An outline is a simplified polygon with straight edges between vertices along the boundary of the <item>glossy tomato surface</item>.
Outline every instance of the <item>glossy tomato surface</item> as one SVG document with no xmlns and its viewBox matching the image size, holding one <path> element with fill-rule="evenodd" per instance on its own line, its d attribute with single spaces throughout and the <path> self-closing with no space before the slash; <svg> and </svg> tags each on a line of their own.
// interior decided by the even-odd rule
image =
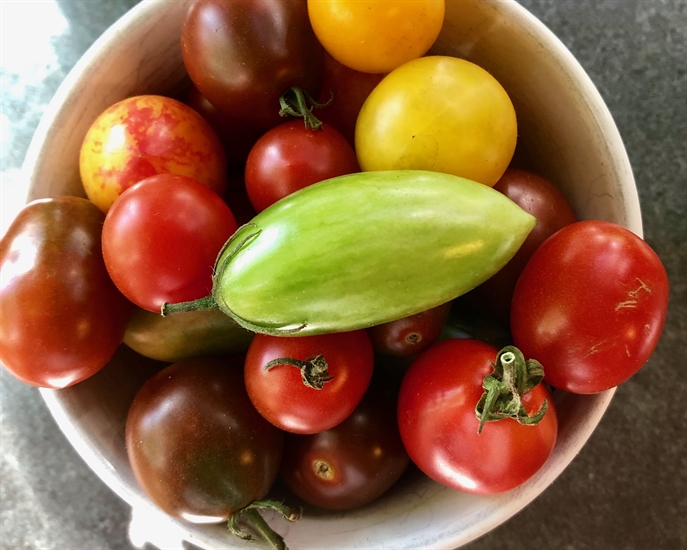
<svg viewBox="0 0 687 550">
<path fill-rule="evenodd" d="M 563 193 L 550 181 L 530 171 L 509 167 L 493 188 L 512 200 L 524 210 L 536 218 L 537 223 L 513 258 L 496 274 L 474 290 L 470 296 L 470 302 L 474 307 L 487 314 L 497 316 L 499 320 L 505 322 L 509 321 L 512 296 L 518 279 L 528 261 L 540 245 L 550 236 L 563 227 L 577 221 L 576 215 L 571 205 Z"/>
<path fill-rule="evenodd" d="M 308 18 L 305 0 L 195 0 L 189 7 L 182 29 L 181 43 L 184 63 L 191 79 L 200 92 L 218 109 L 256 126 L 271 127 L 281 123 L 279 97 L 293 86 L 299 86 L 315 98 L 320 91 L 323 66 L 323 49 L 314 34 Z"/>
<path fill-rule="evenodd" d="M 317 433 L 335 426 L 348 417 L 358 404 L 369 386 L 373 370 L 373 350 L 367 333 L 362 330 L 348 332 L 296 337 L 256 334 L 246 355 L 245 372 L 246 387 L 251 400 L 258 411 L 271 423 L 288 432 L 303 434 Z M 321 389 L 306 386 L 299 367 L 282 360 L 289 359 L 303 362 L 321 355 L 327 366 L 327 381 L 322 382 Z M 266 369 L 266 365 L 273 361 L 278 362 L 276 366 Z"/>
<path fill-rule="evenodd" d="M 451 307 L 451 301 L 434 308 L 400 319 L 369 328 L 368 331 L 375 350 L 388 355 L 400 357 L 410 357 L 423 351 L 433 344 L 439 337 L 447 320 Z"/>
<path fill-rule="evenodd" d="M 352 414 L 340 424 L 326 431 L 309 435 L 287 434 L 285 440 L 285 450 L 281 474 L 292 492 L 310 504 L 327 509 L 349 509 L 363 505 L 379 497 L 395 483 L 407 468 L 409 459 L 401 440 L 396 419 L 396 397 L 380 388 L 381 381 L 372 385 Z"/>
<path fill-rule="evenodd" d="M 104 265 L 101 247 L 101 234 L 105 215 L 90 201 L 75 196 L 33 201 L 18 214 L 0 243 L 0 310 L 2 314 L 0 333 L 0 358 L 7 369 L 17 378 L 31 385 L 53 388 L 65 388 L 94 375 L 109 361 L 122 341 L 132 307 L 112 283 Z"/>
<path fill-rule="evenodd" d="M 223 245 L 238 227 L 230 209 L 216 193 L 192 179 L 172 174 L 161 174 L 146 179 L 127 190 L 113 205 L 106 217 L 102 235 L 105 264 L 112 279 L 123 294 L 141 308 L 159 313 L 163 303 L 195 300 L 209 295 L 212 287 L 212 275 L 214 262 Z"/>
<path fill-rule="evenodd" d="M 485 423 L 482 433 L 478 433 L 479 421 L 475 413 L 475 408 L 483 392 L 482 384 L 486 376 L 492 373 L 498 351 L 493 347 L 477 340 L 456 338 L 439 342 L 420 355 L 412 364 L 403 379 L 398 401 L 398 418 L 401 436 L 411 459 L 423 472 L 436 481 L 450 487 L 474 494 L 497 494 L 513 489 L 532 477 L 548 459 L 556 440 L 558 425 L 556 413 L 550 394 L 542 383 L 523 395 L 523 405 L 529 414 L 536 413 L 547 399 L 548 409 L 542 421 L 536 426 L 523 425 L 511 418 Z"/>
<path fill-rule="evenodd" d="M 307 128 L 302 120 L 294 120 L 280 125 L 266 132 L 257 142 L 251 150 L 246 161 L 245 174 L 245 184 L 250 200 L 256 211 L 260 212 L 278 200 L 306 186 L 334 177 L 360 171 L 354 150 L 340 132 L 326 123 L 316 129 Z"/>
<path fill-rule="evenodd" d="M 363 105 L 356 124 L 355 146 L 361 168 L 365 171 L 407 169 L 429 170 L 454 174 L 492 187 L 506 170 L 514 153 L 517 137 L 516 113 L 507 93 L 498 81 L 482 68 L 466 60 L 444 56 L 427 56 L 404 64 L 387 75 L 373 90 Z"/>
<path fill-rule="evenodd" d="M 108 108 L 93 122 L 86 135 L 80 151 L 80 173 L 87 196 L 106 213 L 115 200 L 127 189 L 136 183 L 153 175 L 167 173 L 182 175 L 196 180 L 221 195 L 225 190 L 227 165 L 221 142 L 212 127 L 194 110 L 179 101 L 159 95 L 142 95 L 123 100 Z"/>
<path fill-rule="evenodd" d="M 126 447 L 133 471 L 140 486 L 156 505 L 172 516 L 195 523 L 221 522 L 246 505 L 265 496 L 277 476 L 283 449 L 283 434 L 267 422 L 255 411 L 246 395 L 240 359 L 196 358 L 176 363 L 160 371 L 139 390 L 131 406 L 126 423 Z"/>
<path fill-rule="evenodd" d="M 657 345 L 665 322 L 669 295 L 669 284 L 665 268 L 656 253 L 638 236 L 621 226 L 606 221 L 581 221 L 565 227 L 552 236 L 535 252 L 522 273 L 514 293 L 511 311 L 511 328 L 515 344 L 529 357 L 537 359 L 545 367 L 546 381 L 555 387 L 575 393 L 590 394 L 610 389 L 625 381 L 644 365 Z"/>
<path fill-rule="evenodd" d="M 445 0 L 418 0 L 391 3 L 377 0 L 308 0 L 308 13 L 315 33 L 328 52 L 341 63 L 355 70 L 371 73 L 384 73 L 425 54 L 436 40 L 442 26 L 445 12 Z"/>
</svg>

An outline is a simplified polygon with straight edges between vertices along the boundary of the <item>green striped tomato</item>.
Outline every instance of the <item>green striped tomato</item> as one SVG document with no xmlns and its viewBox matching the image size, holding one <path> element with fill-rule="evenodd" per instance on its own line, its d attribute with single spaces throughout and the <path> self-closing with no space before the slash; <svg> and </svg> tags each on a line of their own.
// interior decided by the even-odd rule
<svg viewBox="0 0 687 550">
<path fill-rule="evenodd" d="M 484 185 L 445 173 L 406 170 L 357 173 L 330 179 L 305 188 L 268 207 L 235 233 L 217 258 L 212 294 L 204 303 L 205 307 L 218 307 L 247 329 L 268 334 L 313 334 L 348 331 L 398 319 L 440 305 L 468 291 L 494 274 L 514 255 L 537 221 L 502 194 Z"/>
</svg>

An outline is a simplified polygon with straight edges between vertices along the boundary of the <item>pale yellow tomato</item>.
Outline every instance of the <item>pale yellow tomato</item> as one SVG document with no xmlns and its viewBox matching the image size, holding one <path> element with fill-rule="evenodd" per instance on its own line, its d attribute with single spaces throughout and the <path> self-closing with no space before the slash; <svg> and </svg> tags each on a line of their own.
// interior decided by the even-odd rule
<svg viewBox="0 0 687 550">
<path fill-rule="evenodd" d="M 354 70 L 370 73 L 387 73 L 406 62 L 424 55 L 435 41 L 443 24 L 445 9 L 445 0 L 308 0 L 308 11 L 311 24 L 317 37 L 324 47 L 336 60 Z"/>
<path fill-rule="evenodd" d="M 515 110 L 507 93 L 497 80 L 482 68 L 465 60 L 444 56 L 429 56 L 412 61 L 393 71 L 383 79 L 368 97 L 361 110 L 356 125 L 355 144 L 360 166 L 364 171 L 377 170 L 416 169 L 449 173 L 493 186 L 504 172 L 512 158 L 517 140 L 517 126 Z"/>
</svg>

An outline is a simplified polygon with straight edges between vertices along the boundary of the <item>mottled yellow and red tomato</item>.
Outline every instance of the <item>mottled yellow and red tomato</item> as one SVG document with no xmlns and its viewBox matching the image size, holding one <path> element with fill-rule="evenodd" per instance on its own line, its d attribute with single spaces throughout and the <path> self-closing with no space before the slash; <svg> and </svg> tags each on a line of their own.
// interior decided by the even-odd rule
<svg viewBox="0 0 687 550">
<path fill-rule="evenodd" d="M 126 99 L 105 110 L 93 123 L 86 135 L 80 152 L 80 169 L 82 181 L 88 198 L 106 213 L 121 193 L 139 181 L 157 174 L 168 173 L 186 176 L 202 183 L 220 195 L 225 191 L 227 172 L 226 161 L 220 140 L 212 128 L 196 111 L 176 100 L 158 95 L 143 95 Z"/>
</svg>

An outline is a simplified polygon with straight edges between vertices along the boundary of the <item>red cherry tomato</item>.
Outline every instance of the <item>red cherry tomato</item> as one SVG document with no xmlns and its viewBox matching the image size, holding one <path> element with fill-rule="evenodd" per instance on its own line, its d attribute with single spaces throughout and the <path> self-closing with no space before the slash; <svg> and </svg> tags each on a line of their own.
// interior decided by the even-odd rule
<svg viewBox="0 0 687 550">
<path fill-rule="evenodd" d="M 353 413 L 337 426 L 323 432 L 309 435 L 287 434 L 285 440 L 285 451 L 280 474 L 293 493 L 309 503 L 327 509 L 349 509 L 363 505 L 377 498 L 391 487 L 405 471 L 409 463 L 409 458 L 401 440 L 396 419 L 396 396 L 384 391 L 378 383 L 373 383 Z"/>
<path fill-rule="evenodd" d="M 297 337 L 278 337 L 261 334 L 255 336 L 247 353 L 245 365 L 245 380 L 248 394 L 255 407 L 269 422 L 288 432 L 306 434 L 324 431 L 340 423 L 350 415 L 362 398 L 369 385 L 373 369 L 373 350 L 367 333 L 363 330 L 349 332 Z M 307 369 L 322 365 L 321 359 L 315 360 L 319 355 L 326 363 L 326 372 L 319 371 L 320 375 L 314 385 L 321 389 L 305 385 L 301 367 L 305 362 Z M 272 361 L 275 366 L 265 369 Z"/>
<path fill-rule="evenodd" d="M 0 359 L 9 372 L 22 381 L 35 386 L 64 389 L 93 375 L 106 365 L 122 342 L 132 307 L 112 283 L 104 265 L 101 248 L 101 235 L 105 214 L 88 199 L 73 197 L 59 197 L 35 201 L 24 207 L 14 220 L 0 242 L 0 309 L 2 320 L 0 327 Z"/>
<path fill-rule="evenodd" d="M 253 147 L 247 158 L 245 172 L 245 183 L 251 202 L 258 213 L 280 199 L 302 188 L 317 182 L 334 177 L 360 171 L 354 150 L 340 132 L 325 123 L 318 129 L 306 128 L 303 120 L 294 120 L 278 126 L 264 134 Z"/>
<path fill-rule="evenodd" d="M 121 292 L 141 308 L 159 313 L 163 303 L 196 300 L 211 293 L 213 265 L 223 245 L 238 227 L 230 209 L 218 195 L 195 180 L 173 174 L 160 174 L 144 180 L 125 191 L 113 205 L 105 218 L 102 239 L 105 264 L 112 279 Z"/>
<path fill-rule="evenodd" d="M 429 310 L 397 320 L 369 328 L 368 331 L 375 350 L 385 354 L 400 357 L 407 357 L 418 354 L 428 348 L 438 339 L 447 320 L 451 307 L 451 301 Z"/>
<path fill-rule="evenodd" d="M 529 171 L 509 168 L 493 187 L 512 200 L 524 210 L 537 218 L 537 223 L 513 258 L 496 274 L 469 294 L 468 301 L 477 310 L 494 316 L 503 322 L 509 322 L 510 306 L 514 289 L 518 279 L 528 261 L 540 245 L 550 236 L 563 227 L 578 220 L 566 196 L 549 181 Z"/>
<path fill-rule="evenodd" d="M 563 228 L 542 244 L 529 261 L 516 286 L 511 309 L 511 326 L 514 342 L 527 356 L 535 358 L 545 367 L 546 381 L 555 387 L 574 393 L 589 394 L 607 390 L 627 380 L 646 363 L 657 344 L 665 322 L 669 293 L 669 283 L 665 269 L 656 253 L 638 236 L 621 226 L 606 221 L 581 221 Z"/>
<path fill-rule="evenodd" d="M 486 423 L 479 434 L 479 422 L 474 410 L 482 395 L 484 378 L 494 371 L 493 365 L 498 353 L 496 348 L 480 341 L 468 339 L 451 339 L 437 343 L 419 356 L 404 375 L 399 396 L 398 417 L 401 436 L 412 461 L 427 475 L 442 484 L 473 494 L 496 494 L 515 488 L 533 476 L 549 457 L 557 437 L 557 416 L 549 392 L 541 382 L 523 396 L 522 403 L 529 415 L 538 412 L 546 399 L 549 407 L 540 423 L 534 426 L 521 424 L 512 417 Z"/>
</svg>

